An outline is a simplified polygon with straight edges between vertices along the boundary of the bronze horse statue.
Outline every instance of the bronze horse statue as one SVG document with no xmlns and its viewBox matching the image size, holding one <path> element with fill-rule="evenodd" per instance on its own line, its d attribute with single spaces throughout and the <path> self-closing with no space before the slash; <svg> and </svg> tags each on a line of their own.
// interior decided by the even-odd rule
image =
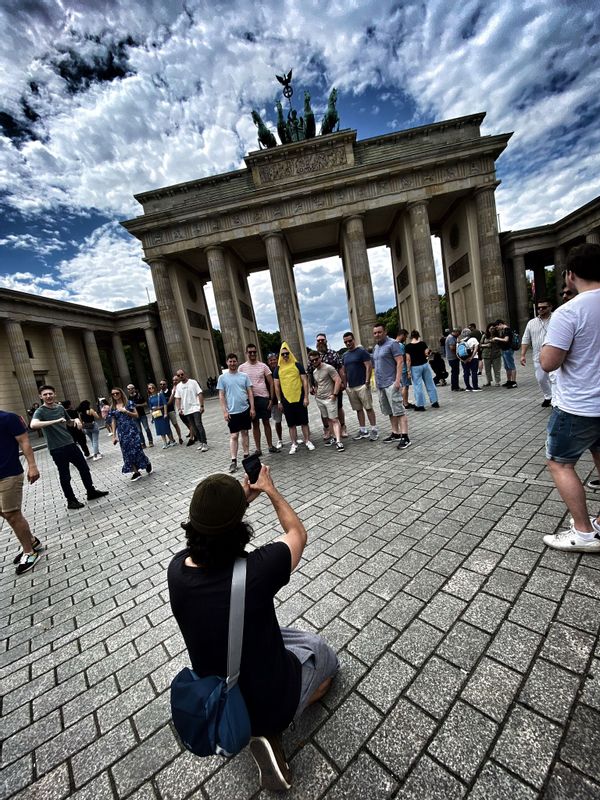
<svg viewBox="0 0 600 800">
<path fill-rule="evenodd" d="M 333 132 L 337 123 L 337 130 L 339 130 L 339 124 L 340 120 L 338 112 L 336 108 L 337 95 L 337 91 L 334 87 L 329 95 L 328 106 L 322 120 L 320 134 L 325 135 Z"/>
<path fill-rule="evenodd" d="M 277 145 L 276 139 L 269 129 L 265 125 L 260 116 L 255 110 L 252 110 L 252 118 L 258 130 L 258 141 L 259 149 L 276 147 Z"/>
</svg>

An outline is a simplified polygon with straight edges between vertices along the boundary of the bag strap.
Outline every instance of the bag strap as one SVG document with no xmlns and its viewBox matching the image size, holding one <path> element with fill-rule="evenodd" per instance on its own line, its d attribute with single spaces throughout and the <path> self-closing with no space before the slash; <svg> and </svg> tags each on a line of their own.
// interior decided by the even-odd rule
<svg viewBox="0 0 600 800">
<path fill-rule="evenodd" d="M 246 558 L 238 558 L 234 563 L 230 601 L 228 647 L 227 670 L 227 691 L 231 690 L 237 683 L 239 677 L 244 625 L 246 571 Z"/>
</svg>

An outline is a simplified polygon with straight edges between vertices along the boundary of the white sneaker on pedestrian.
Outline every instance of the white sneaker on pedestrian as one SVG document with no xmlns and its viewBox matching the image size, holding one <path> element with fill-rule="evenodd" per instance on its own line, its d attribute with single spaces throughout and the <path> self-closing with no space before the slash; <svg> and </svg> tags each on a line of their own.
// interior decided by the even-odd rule
<svg viewBox="0 0 600 800">
<path fill-rule="evenodd" d="M 305 444 L 306 448 L 310 451 L 314 451 L 315 449 L 315 445 L 309 440 L 305 442 Z"/>
<path fill-rule="evenodd" d="M 293 442 L 290 447 L 289 454 L 291 455 L 296 453 L 298 448 L 298 444 L 295 442 Z"/>
<path fill-rule="evenodd" d="M 370 432 L 369 437 L 370 441 L 377 441 L 379 437 L 379 433 L 377 428 L 372 428 Z"/>
<path fill-rule="evenodd" d="M 276 443 L 275 448 L 276 446 L 277 451 L 281 451 L 282 449 L 282 441 L 280 440 L 279 439 Z"/>
<path fill-rule="evenodd" d="M 353 441 L 358 441 L 362 439 L 367 439 L 369 438 L 369 434 L 367 430 L 365 429 L 360 429 L 356 435 L 352 437 Z"/>
<path fill-rule="evenodd" d="M 596 533 L 582 533 L 573 528 L 568 529 L 570 530 L 562 531 L 554 535 L 545 535 L 543 538 L 544 543 L 551 548 L 564 551 L 581 552 L 600 552 L 600 531 L 596 530 Z"/>
<path fill-rule="evenodd" d="M 203 452 L 207 452 L 209 449 L 209 447 L 207 443 L 203 443 L 201 446 L 202 453 Z"/>
</svg>

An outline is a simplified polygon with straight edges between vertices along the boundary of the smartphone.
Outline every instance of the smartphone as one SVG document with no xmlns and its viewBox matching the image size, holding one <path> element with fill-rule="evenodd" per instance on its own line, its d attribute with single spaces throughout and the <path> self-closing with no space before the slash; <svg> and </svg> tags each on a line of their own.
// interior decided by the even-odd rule
<svg viewBox="0 0 600 800">
<path fill-rule="evenodd" d="M 253 454 L 242 459 L 242 466 L 248 477 L 251 484 L 255 483 L 259 476 L 262 466 L 259 456 Z"/>
</svg>

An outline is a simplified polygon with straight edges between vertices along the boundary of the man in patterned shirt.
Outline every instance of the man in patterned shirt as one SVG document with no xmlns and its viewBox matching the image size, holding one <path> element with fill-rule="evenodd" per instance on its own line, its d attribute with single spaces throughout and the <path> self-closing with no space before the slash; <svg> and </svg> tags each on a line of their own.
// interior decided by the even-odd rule
<svg viewBox="0 0 600 800">
<path fill-rule="evenodd" d="M 343 390 L 346 385 L 346 377 L 342 359 L 336 351 L 329 349 L 325 333 L 318 333 L 316 337 L 316 351 L 320 354 L 322 362 L 328 364 L 336 369 L 342 382 L 342 389 L 338 395 L 337 399 L 338 409 L 338 417 L 341 426 L 343 439 L 348 437 L 345 421 L 345 413 L 343 407 Z M 328 419 L 322 418 L 323 430 L 323 441 L 329 441 L 331 437 Z M 313 369 L 310 365 L 307 370 L 309 381 L 314 387 L 313 374 L 312 376 Z"/>
</svg>

